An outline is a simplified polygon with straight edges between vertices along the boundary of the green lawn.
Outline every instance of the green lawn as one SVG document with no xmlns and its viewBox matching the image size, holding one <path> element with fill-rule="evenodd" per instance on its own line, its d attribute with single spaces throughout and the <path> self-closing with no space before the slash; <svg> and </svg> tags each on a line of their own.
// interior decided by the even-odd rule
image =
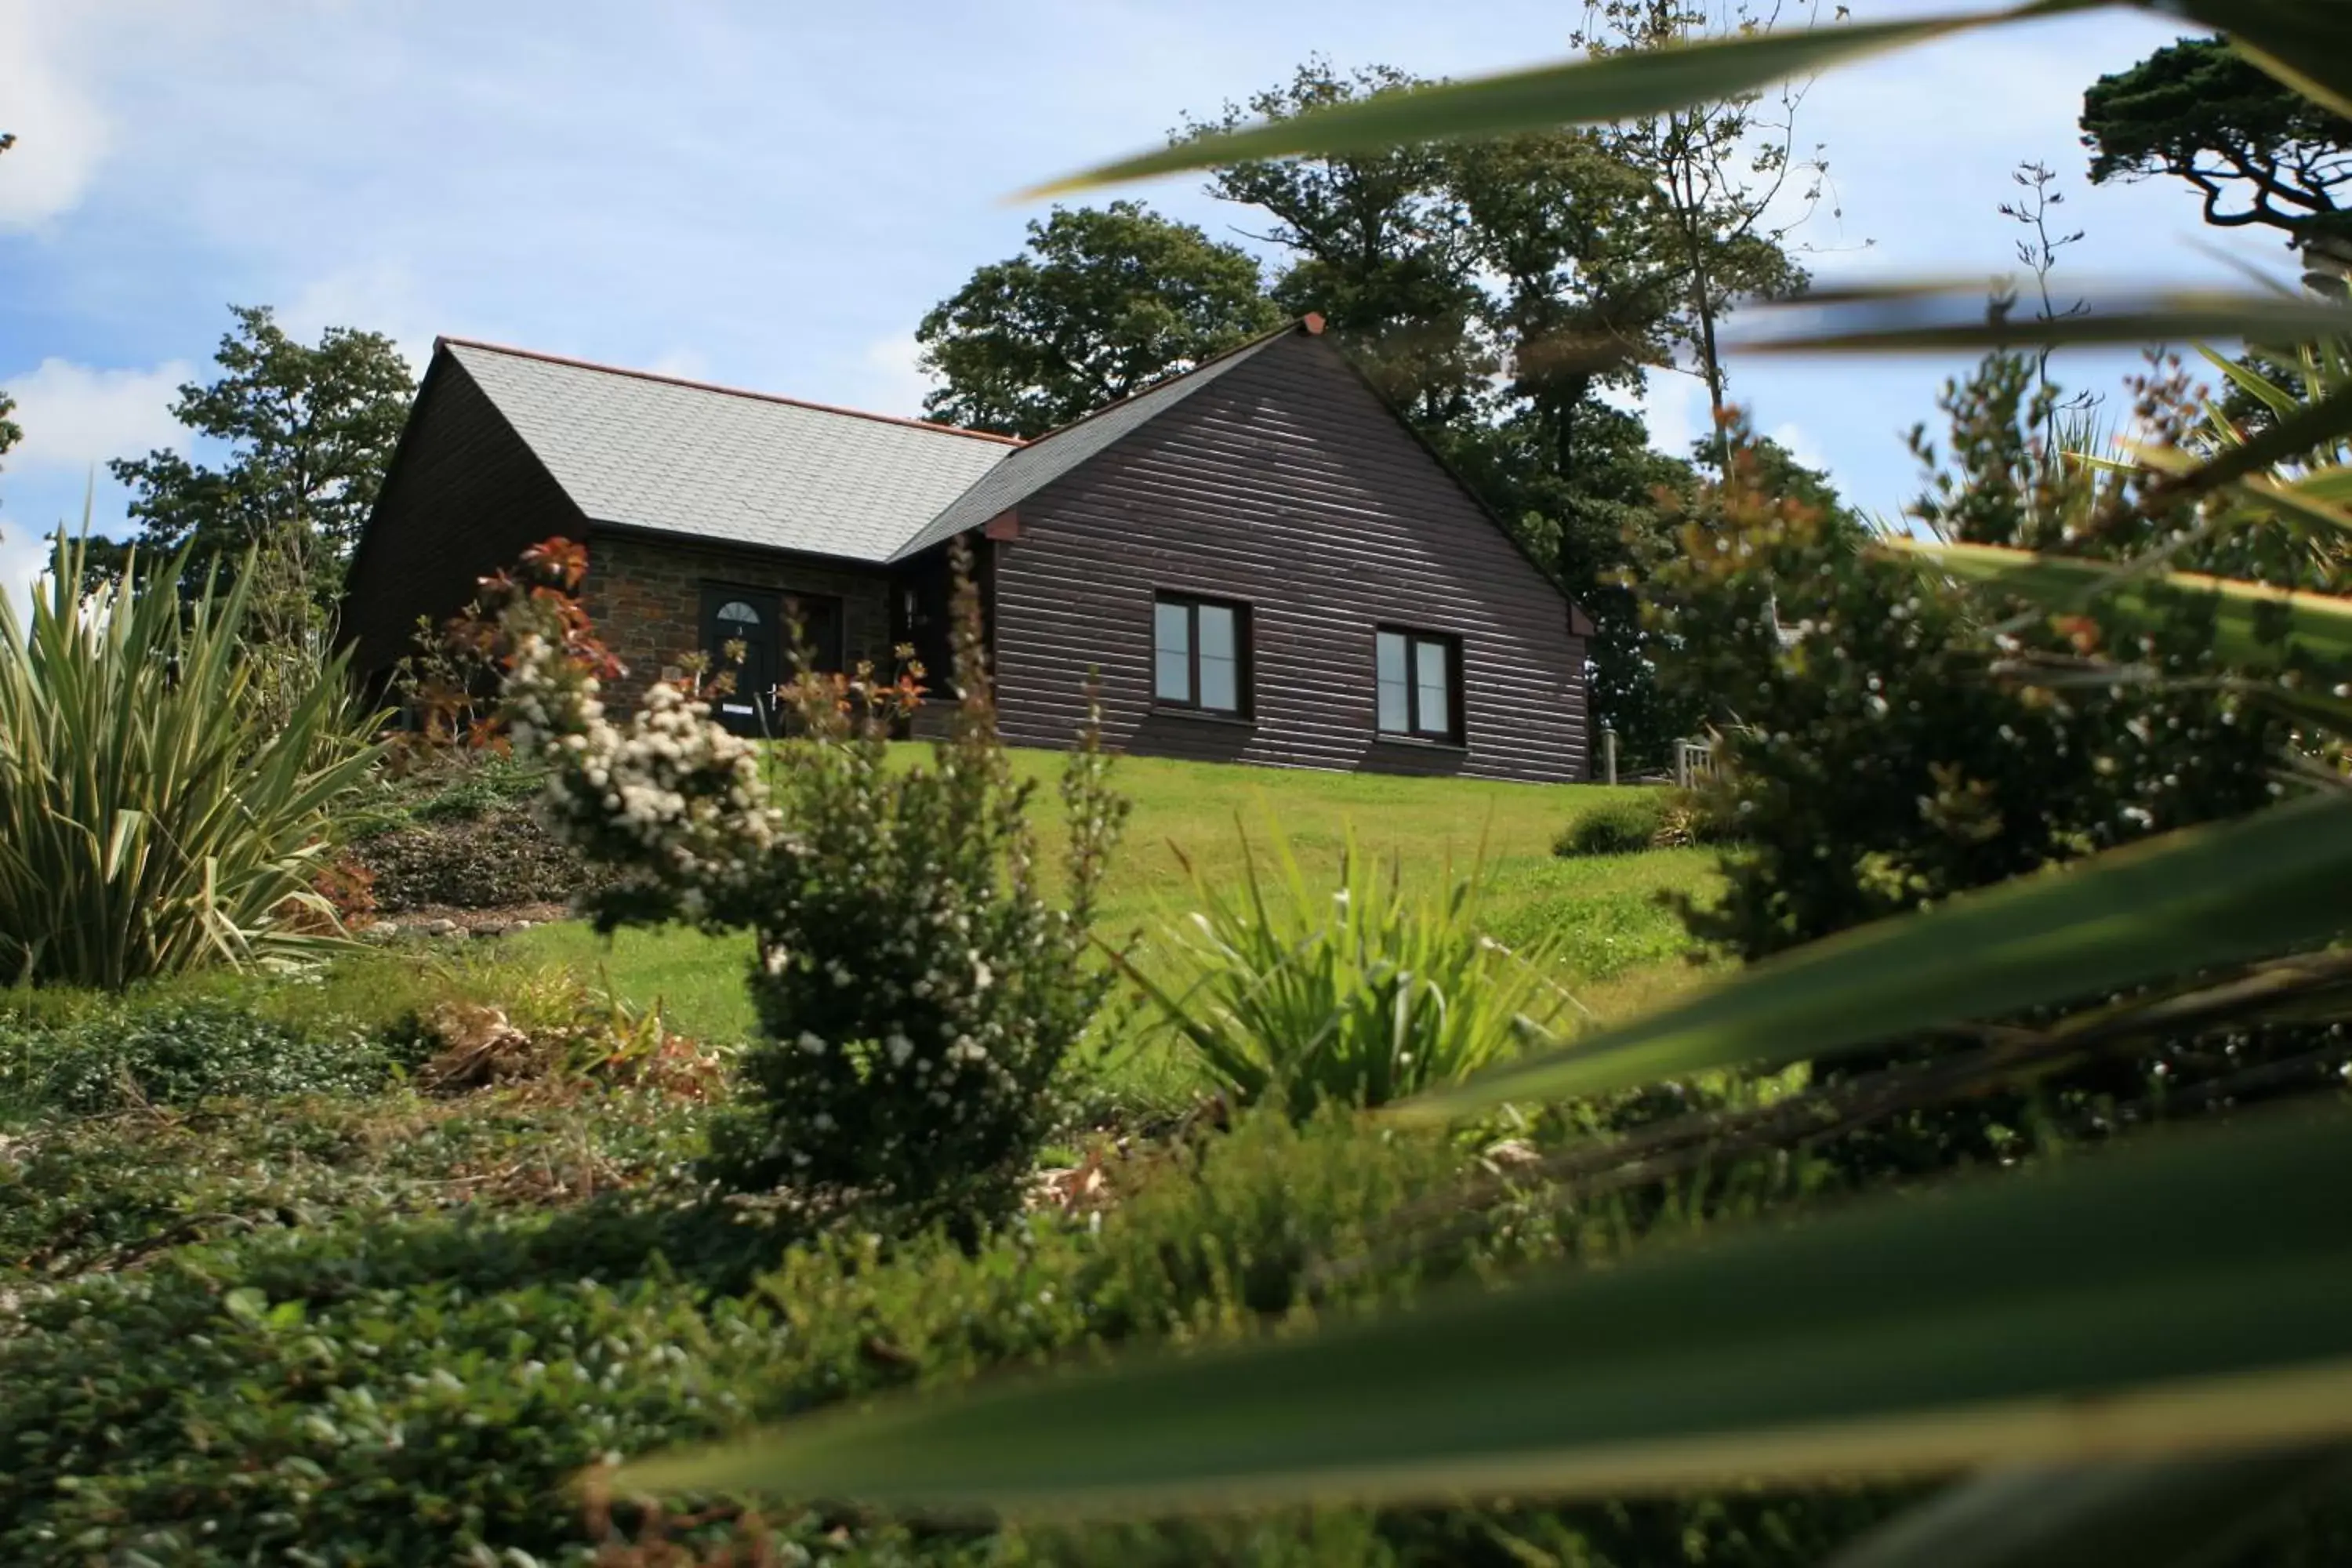
<svg viewBox="0 0 2352 1568">
<path fill-rule="evenodd" d="M 1650 1002 L 1693 981 L 1678 921 L 1657 902 L 1661 891 L 1702 892 L 1713 885 L 1711 851 L 1682 850 L 1580 859 L 1554 858 L 1549 846 L 1574 816 L 1635 790 L 1324 773 L 1131 758 L 1120 760 L 1114 777 L 1134 804 L 1126 841 L 1111 870 L 1100 929 L 1108 939 L 1144 933 L 1190 908 L 1190 883 L 1178 851 L 1213 886 L 1234 885 L 1244 873 L 1244 829 L 1264 855 L 1270 825 L 1286 836 L 1312 879 L 1332 875 L 1349 830 L 1363 851 L 1397 861 L 1409 884 L 1435 888 L 1485 858 L 1484 920 L 1493 936 L 1517 946 L 1545 936 L 1558 943 L 1561 980 L 1596 1013 L 1609 1014 Z M 749 938 L 712 939 L 684 931 L 624 931 L 608 944 L 578 923 L 563 923 L 509 939 L 520 955 L 562 963 L 587 971 L 604 964 L 617 991 L 635 1003 L 660 999 L 681 1028 L 711 1039 L 740 1038 L 752 1024 L 742 984 Z M 1041 782 L 1034 810 L 1049 863 L 1059 865 L 1058 801 L 1051 790 L 1062 754 L 1027 750 L 1013 753 L 1020 773 Z"/>
</svg>

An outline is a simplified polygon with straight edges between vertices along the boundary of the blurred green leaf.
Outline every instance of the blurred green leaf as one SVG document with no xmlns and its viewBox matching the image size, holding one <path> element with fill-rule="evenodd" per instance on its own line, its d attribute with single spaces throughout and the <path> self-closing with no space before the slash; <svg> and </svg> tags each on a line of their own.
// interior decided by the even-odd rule
<svg viewBox="0 0 2352 1568">
<path fill-rule="evenodd" d="M 1832 1559 L 1829 1568 L 2074 1568 L 2093 1563 L 2129 1563 L 2134 1568 L 2195 1568 L 2248 1542 L 2284 1508 L 2314 1490 L 2341 1481 L 2352 1468 L 2344 1448 L 2331 1447 L 2162 1461 L 2005 1468 L 1960 1483 L 1872 1533 Z"/>
<path fill-rule="evenodd" d="M 2347 386 L 2315 402 L 2297 407 L 2241 444 L 2230 447 L 2173 485 L 2177 492 L 2200 493 L 2295 460 L 2352 431 L 2352 386 Z"/>
<path fill-rule="evenodd" d="M 1767 961 L 1694 999 L 1397 1109 L 1439 1119 L 1516 1100 L 1555 1099 L 1625 1088 L 1709 1069 L 1748 1064 L 1771 1068 L 1969 1020 L 1990 1018 L 2328 941 L 2352 921 L 2341 890 L 2352 870 L 2352 795 L 2328 794 L 2283 805 L 2236 821 L 2175 833 L 1961 897 L 1927 911 L 1859 928 Z"/>
<path fill-rule="evenodd" d="M 1810 292 L 1797 301 L 1753 312 L 1751 331 L 1731 346 L 1742 353 L 1933 352 L 2078 345 L 2132 345 L 2207 339 L 2286 345 L 2352 332 L 2352 310 L 2328 300 L 2248 291 L 2115 289 L 2086 294 L 2084 313 L 2051 319 L 1990 309 L 1983 282 L 1937 281 Z M 2326 438 L 2326 433 L 2303 440 L 2305 447 Z M 1804 321 L 1812 325 L 1788 328 L 1775 323 Z"/>
<path fill-rule="evenodd" d="M 2340 504 L 2344 498 L 2329 494 L 2330 485 L 2298 481 L 2289 484 L 2257 476 L 2238 482 L 2238 493 L 2257 508 L 2291 521 L 2352 534 L 2352 513 Z"/>
<path fill-rule="evenodd" d="M 1107 1371 L 1037 1377 L 818 1415 L 740 1445 L 631 1466 L 614 1480 L 620 1492 L 686 1490 L 1092 1515 L 1342 1499 L 1437 1502 L 1469 1493 L 1622 1495 L 1757 1480 L 1794 1481 L 1977 1465 L 2158 1456 L 2352 1436 L 2352 1209 L 2339 1201 L 2352 1167 L 2346 1116 L 2273 1116 L 1925 1195 L 1899 1196 L 1830 1219 L 1640 1258 L 1612 1272 L 1567 1271 L 1306 1336 L 1196 1355 L 1165 1351 Z"/>
<path fill-rule="evenodd" d="M 2099 596 L 2137 613 L 2153 613 L 2162 599 L 2210 598 L 2214 601 L 2216 651 L 2226 662 L 2243 667 L 2275 659 L 2277 646 L 2262 636 L 2266 626 L 2277 627 L 2297 647 L 2328 661 L 2352 661 L 2352 600 L 2194 574 L 2136 572 L 2109 563 L 1985 546 L 1948 544 L 1918 540 L 1888 539 L 1885 547 L 1922 557 L 1953 576 L 2011 592 L 2056 612 L 2074 611 Z"/>
<path fill-rule="evenodd" d="M 1367 151 L 1423 141 L 1501 135 L 1573 124 L 1596 123 L 1660 112 L 1706 100 L 1733 97 L 1839 62 L 1979 26 L 2025 16 L 2090 8 L 2104 0 L 2042 0 L 2011 10 L 1768 33 L 1659 50 L 1628 53 L 1381 95 L 1291 118 L 1201 137 L 1101 166 L 1023 193 L 1019 199 L 1037 199 L 1118 182 L 1262 159 Z"/>
</svg>

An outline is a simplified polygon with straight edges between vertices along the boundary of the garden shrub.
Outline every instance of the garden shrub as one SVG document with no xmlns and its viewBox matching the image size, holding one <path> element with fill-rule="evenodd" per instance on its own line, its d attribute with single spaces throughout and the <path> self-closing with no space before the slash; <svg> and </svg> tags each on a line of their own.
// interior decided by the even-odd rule
<svg viewBox="0 0 2352 1568">
<path fill-rule="evenodd" d="M 254 589 L 249 571 L 205 578 L 201 592 L 183 597 L 185 561 L 126 563 L 121 581 L 88 588 L 83 549 L 61 538 L 28 626 L 11 598 L 0 598 L 0 982 L 115 987 L 215 963 L 239 964 L 315 954 L 336 939 L 331 904 L 312 887 L 344 826 L 342 814 L 375 760 L 374 719 L 352 700 L 340 658 L 293 671 L 281 658 L 256 657 L 245 640 Z"/>
<path fill-rule="evenodd" d="M 696 1289 L 655 1275 L 610 1285 L 575 1278 L 490 1289 L 378 1264 L 364 1230 L 263 1238 L 228 1248 L 193 1249 L 137 1273 L 98 1278 L 22 1304 L 0 1351 L 9 1398 L 0 1409 L 0 1558 L 33 1566 L 106 1560 L 222 1565 L 265 1561 L 398 1565 L 457 1562 L 479 1542 L 546 1551 L 579 1538 L 577 1504 L 562 1490 L 570 1476 L 604 1455 L 726 1430 L 742 1418 L 741 1394 L 772 1334 L 757 1310 L 700 1302 Z"/>
<path fill-rule="evenodd" d="M 1654 848 L 1674 848 L 1735 844 L 1739 840 L 1736 823 L 1723 812 L 1718 802 L 1703 789 L 1676 788 L 1664 792 L 1661 802 L 1659 824 L 1651 842 Z"/>
<path fill-rule="evenodd" d="M 1554 854 L 1563 857 L 1581 857 L 1633 853 L 1655 847 L 1667 821 L 1667 805 L 1657 792 L 1645 791 L 1636 796 L 1605 801 L 1583 810 L 1567 826 L 1554 844 Z"/>
<path fill-rule="evenodd" d="M 1244 889 L 1213 888 L 1186 862 L 1198 910 L 1166 929 L 1157 954 L 1121 966 L 1151 1005 L 1163 1026 L 1235 1105 L 1274 1102 L 1301 1119 L 1326 1102 L 1371 1108 L 1459 1080 L 1550 1035 L 1569 998 L 1545 973 L 1541 954 L 1515 952 L 1484 934 L 1477 921 L 1478 867 L 1435 895 L 1407 894 L 1399 864 L 1383 868 L 1348 837 L 1334 888 L 1312 888 L 1277 826 L 1269 833 L 1275 874 L 1263 876 L 1256 851 L 1244 837 Z"/>
<path fill-rule="evenodd" d="M 1070 757 L 1061 786 L 1070 831 L 1061 907 L 1045 895 L 1025 808 L 1031 785 L 1016 781 L 996 733 L 977 593 L 959 552 L 953 716 L 928 766 L 894 766 L 886 736 L 919 699 L 919 667 L 886 684 L 867 667 L 845 676 L 804 676 L 790 693 L 803 738 L 777 744 L 772 779 L 752 745 L 717 725 L 693 692 L 657 682 L 625 728 L 607 721 L 595 692 L 608 661 L 572 595 L 586 568 L 585 552 L 553 541 L 529 558 L 539 581 L 488 592 L 511 665 L 504 711 L 516 752 L 550 766 L 550 816 L 563 835 L 614 874 L 587 902 L 599 928 L 686 920 L 708 930 L 751 928 L 758 942 L 749 982 L 766 1038 L 740 1059 L 741 1100 L 714 1134 L 713 1173 L 741 1191 L 814 1186 L 971 1226 L 1012 1213 L 1055 1118 L 1053 1080 L 1103 996 L 1108 976 L 1089 952 L 1093 900 L 1124 814 L 1092 724 Z"/>
<path fill-rule="evenodd" d="M 407 814 L 415 822 L 470 821 L 506 811 L 528 810 L 545 786 L 544 770 L 495 751 L 458 752 L 436 768 L 413 773 L 400 782 L 403 793 L 414 798 Z"/>
<path fill-rule="evenodd" d="M 1652 574 L 1653 609 L 1677 651 L 1660 670 L 1668 689 L 1713 693 L 1721 736 L 1703 809 L 1736 826 L 1719 900 L 1682 903 L 1692 935 L 1748 961 L 2153 834 L 2243 814 L 2273 801 L 2292 729 L 2274 710 L 2227 690 L 2209 604 L 2188 596 L 2157 600 L 2146 611 L 2102 599 L 2076 617 L 2053 617 L 1960 587 L 1909 558 L 1881 551 L 1856 527 L 1768 489 L 1748 458 L 1736 456 L 1732 478 L 1703 497 L 1676 552 Z M 1954 431 L 1949 457 L 1914 510 L 1940 535 L 1963 542 L 2121 557 L 2173 540 L 2190 552 L 2174 564 L 2221 565 L 2196 553 L 2191 503 L 2166 502 L 2134 522 L 2113 481 L 2047 447 L 2053 398 L 2029 360 L 1995 355 L 1942 399 Z M 2209 1079 L 2326 1042 L 2279 1029 L 2232 1040 L 2159 1042 L 2151 1057 L 2114 1058 L 1954 1109 L 1902 1114 L 1836 1142 L 1841 1163 L 1881 1177 L 2020 1157 L 2057 1130 L 2087 1135 L 2129 1124 L 2190 1079 Z M 2155 679 L 2091 686 L 2063 679 L 2086 648 L 2126 649 Z M 1949 1043 L 1897 1042 L 1821 1069 L 1824 1084 L 1948 1048 Z M 2141 388 L 2154 441 L 2176 432 L 2184 392 L 2171 382 Z M 1933 464 L 1937 451 L 1920 436 L 1914 447 Z"/>
<path fill-rule="evenodd" d="M 1738 836 L 1723 864 L 1729 886 L 1719 902 L 1685 910 L 1693 934 L 1748 960 L 2152 833 L 2242 814 L 2270 801 L 2289 727 L 2260 706 L 2198 687 L 2227 674 L 2214 650 L 2210 606 L 2179 600 L 2150 619 L 2100 603 L 2082 623 L 2010 622 L 2011 606 L 1968 594 L 1910 560 L 1879 553 L 1850 521 L 1768 491 L 1750 459 L 1737 456 L 1731 480 L 1713 488 L 1685 525 L 1680 549 L 1652 573 L 1653 613 L 1678 651 L 1660 669 L 1669 689 L 1710 696 L 1722 733 L 1703 806 Z M 2095 539 L 2116 508 L 2095 476 L 2042 446 L 2048 399 L 2029 360 L 1997 356 L 1942 400 L 1955 431 L 1950 460 L 1916 510 L 1933 529 L 1960 542 L 2033 547 Z M 2133 649 L 2175 687 L 2022 684 L 2010 672 L 2026 659 L 2061 660 L 2096 643 Z M 2132 536 L 2107 539 L 2107 554 L 2155 542 L 2182 522 L 2178 505 Z"/>
</svg>

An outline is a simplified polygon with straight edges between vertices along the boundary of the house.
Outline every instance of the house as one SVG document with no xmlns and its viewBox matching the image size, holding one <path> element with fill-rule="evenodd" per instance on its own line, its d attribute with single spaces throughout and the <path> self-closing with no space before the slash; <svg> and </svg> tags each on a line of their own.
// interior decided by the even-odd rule
<svg viewBox="0 0 2352 1568">
<path fill-rule="evenodd" d="M 787 671 L 792 616 L 821 662 L 835 668 L 910 642 L 944 676 L 949 541 L 971 540 L 984 597 L 1003 735 L 1012 744 L 1066 745 L 1080 724 L 1088 670 L 1100 671 L 1108 745 L 1130 752 L 1312 767 L 1565 782 L 1589 775 L 1583 616 L 1307 318 L 1030 442 L 453 339 L 440 339 L 351 571 L 343 624 L 360 669 L 382 679 L 412 647 L 417 617 L 455 614 L 482 577 L 551 534 L 587 541 L 586 608 L 632 674 L 614 687 L 616 707 L 688 650 L 745 644 L 745 675 L 722 716 L 748 729 L 764 722 L 759 699 Z"/>
</svg>

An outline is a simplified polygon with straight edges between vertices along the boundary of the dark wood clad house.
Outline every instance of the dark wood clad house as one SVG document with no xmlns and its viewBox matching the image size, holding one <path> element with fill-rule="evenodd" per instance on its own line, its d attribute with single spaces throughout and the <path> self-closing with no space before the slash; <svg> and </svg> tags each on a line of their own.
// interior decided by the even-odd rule
<svg viewBox="0 0 2352 1568">
<path fill-rule="evenodd" d="M 1087 672 L 1101 673 L 1108 743 L 1129 752 L 1316 767 L 1569 781 L 1588 775 L 1584 618 L 1307 319 L 1030 443 L 451 340 L 441 340 L 352 572 L 344 624 L 362 669 L 382 677 L 410 647 L 417 619 L 459 609 L 476 580 L 552 533 L 589 542 L 588 609 L 633 673 L 615 694 L 624 703 L 684 652 L 740 639 L 750 650 L 743 696 L 724 716 L 750 729 L 766 721 L 753 698 L 784 672 L 790 616 L 824 663 L 838 667 L 911 641 L 943 671 L 948 541 L 971 542 L 986 591 L 1003 733 L 1013 744 L 1066 745 L 1080 721 Z"/>
</svg>

